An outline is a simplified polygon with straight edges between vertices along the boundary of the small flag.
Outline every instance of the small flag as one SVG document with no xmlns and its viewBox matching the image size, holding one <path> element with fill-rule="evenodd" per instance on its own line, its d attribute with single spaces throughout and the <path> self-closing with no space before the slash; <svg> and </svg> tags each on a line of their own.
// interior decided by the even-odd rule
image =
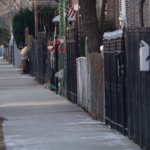
<svg viewBox="0 0 150 150">
<path fill-rule="evenodd" d="M 69 8 L 69 17 L 73 18 L 76 12 L 70 5 Z"/>
</svg>

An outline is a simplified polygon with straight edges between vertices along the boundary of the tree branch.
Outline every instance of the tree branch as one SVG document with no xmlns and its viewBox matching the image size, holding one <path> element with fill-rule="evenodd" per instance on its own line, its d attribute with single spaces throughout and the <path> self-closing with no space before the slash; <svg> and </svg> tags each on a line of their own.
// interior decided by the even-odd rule
<svg viewBox="0 0 150 150">
<path fill-rule="evenodd" d="M 146 0 L 140 0 L 139 3 L 139 17 L 140 21 L 139 19 L 140 23 L 140 26 L 143 27 L 144 27 L 144 23 L 143 14 L 143 8 L 145 1 Z"/>
<path fill-rule="evenodd" d="M 0 1 L 3 5 L 7 5 L 1 0 Z"/>
</svg>

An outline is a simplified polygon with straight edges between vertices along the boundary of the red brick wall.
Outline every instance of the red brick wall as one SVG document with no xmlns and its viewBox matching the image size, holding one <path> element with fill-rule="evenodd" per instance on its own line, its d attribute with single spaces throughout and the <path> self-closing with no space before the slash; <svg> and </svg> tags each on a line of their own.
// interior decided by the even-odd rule
<svg viewBox="0 0 150 150">
<path fill-rule="evenodd" d="M 116 17 L 115 16 L 115 5 L 114 0 L 107 0 L 106 11 L 106 13 L 107 17 L 112 18 Z"/>
<path fill-rule="evenodd" d="M 120 27 L 119 20 L 120 13 L 121 9 L 121 0 L 108 0 L 107 9 L 107 16 L 111 18 L 114 18 L 116 22 L 116 26 L 119 28 Z M 125 5 L 126 15 L 128 26 L 134 26 L 137 24 L 135 23 L 136 17 L 135 4 L 135 0 L 125 0 Z"/>
<path fill-rule="evenodd" d="M 116 27 L 119 28 L 120 28 L 119 18 L 120 14 L 121 7 L 120 2 L 120 0 L 115 0 L 115 15 Z"/>
<path fill-rule="evenodd" d="M 77 0 L 72 0 L 72 6 L 74 6 L 74 5 L 79 3 L 79 1 Z"/>
<path fill-rule="evenodd" d="M 120 27 L 119 22 L 119 18 L 121 7 L 120 8 L 121 4 L 120 6 L 120 0 L 108 0 L 106 6 L 106 17 L 107 17 L 114 20 L 116 24 L 116 27 L 120 28 L 118 27 Z"/>
<path fill-rule="evenodd" d="M 121 26 L 119 24 L 119 16 L 120 12 L 119 14 L 120 10 L 120 0 L 107 0 L 106 9 L 106 13 L 105 11 L 106 18 L 113 19 L 115 21 L 116 25 L 116 27 L 117 27 Z M 100 5 L 102 0 L 98 0 L 100 1 Z M 98 18 L 100 15 L 101 14 L 98 14 Z M 101 12 L 99 11 L 98 11 L 99 13 Z"/>
<path fill-rule="evenodd" d="M 127 22 L 128 26 L 135 26 L 135 21 L 136 17 L 135 10 L 135 0 L 126 0 L 126 5 L 125 3 L 126 9 L 126 14 Z"/>
<path fill-rule="evenodd" d="M 125 8 L 126 12 L 127 24 L 128 26 L 132 26 L 134 27 L 138 25 L 139 23 L 139 15 L 137 15 L 138 11 L 138 5 L 137 7 L 138 0 L 125 0 Z M 117 28 L 121 27 L 120 26 L 119 21 L 120 12 L 121 10 L 121 0 L 108 0 L 108 2 L 106 8 L 106 16 L 115 20 Z M 150 0 L 148 0 L 145 2 L 144 9 L 144 21 L 146 25 L 149 25 L 150 23 L 150 14 L 149 16 L 150 12 L 150 8 L 148 2 L 150 3 Z M 79 3 L 79 1 L 77 0 L 71 0 L 72 4 L 73 7 L 74 5 Z M 100 2 L 103 0 L 99 0 Z"/>
</svg>

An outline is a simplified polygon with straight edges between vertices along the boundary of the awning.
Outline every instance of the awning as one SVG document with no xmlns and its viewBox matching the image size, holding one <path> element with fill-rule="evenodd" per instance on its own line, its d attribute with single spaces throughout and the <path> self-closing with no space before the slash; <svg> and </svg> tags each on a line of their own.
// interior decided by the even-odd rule
<svg viewBox="0 0 150 150">
<path fill-rule="evenodd" d="M 60 22 L 60 16 L 58 15 L 59 16 L 55 16 L 52 21 L 53 23 L 58 22 Z M 72 18 L 70 16 L 69 18 L 70 23 L 71 22 L 75 22 L 75 14 Z"/>
</svg>

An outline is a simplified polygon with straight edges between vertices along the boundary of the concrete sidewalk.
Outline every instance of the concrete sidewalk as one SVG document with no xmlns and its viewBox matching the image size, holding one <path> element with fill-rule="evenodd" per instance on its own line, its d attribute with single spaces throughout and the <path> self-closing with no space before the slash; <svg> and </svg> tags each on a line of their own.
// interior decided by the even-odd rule
<svg viewBox="0 0 150 150">
<path fill-rule="evenodd" d="M 130 140 L 122 135 L 108 128 L 104 123 L 97 121 L 93 120 L 89 115 L 76 105 L 69 102 L 63 97 L 59 96 L 52 92 L 44 88 L 44 86 L 36 82 L 33 78 L 28 75 L 20 75 L 20 70 L 7 63 L 0 59 L 0 105 L 1 103 L 0 111 L 0 115 L 8 120 L 3 123 L 3 130 L 5 138 L 5 142 L 8 150 L 140 150 L 139 146 L 135 144 Z"/>
</svg>

